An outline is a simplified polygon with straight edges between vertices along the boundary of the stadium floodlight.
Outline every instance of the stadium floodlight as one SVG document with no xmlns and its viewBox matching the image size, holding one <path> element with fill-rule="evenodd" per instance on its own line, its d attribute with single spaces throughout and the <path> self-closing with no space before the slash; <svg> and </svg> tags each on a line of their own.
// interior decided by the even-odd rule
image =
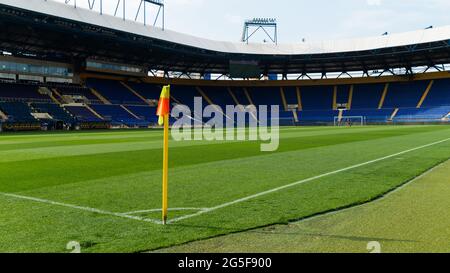
<svg viewBox="0 0 450 273">
<path fill-rule="evenodd" d="M 154 18 L 153 24 L 151 25 L 156 26 L 161 16 L 162 29 L 164 30 L 165 26 L 165 9 L 164 0 L 138 0 L 140 1 L 134 20 L 137 21 L 142 9 L 143 13 L 144 20 L 143 18 L 144 25 L 147 25 L 147 10 L 146 6 L 149 4 L 157 7 L 157 12 Z M 117 0 L 116 7 L 115 6 L 114 16 L 118 16 L 119 8 L 122 3 L 122 20 L 126 20 L 127 0 Z M 104 13 L 103 8 L 103 0 L 87 0 L 89 9 L 93 11 L 96 3 L 99 3 L 99 13 L 102 14 Z M 75 9 L 77 6 L 77 0 L 65 0 L 65 4 L 69 4 L 73 3 Z"/>
<path fill-rule="evenodd" d="M 248 43 L 251 37 L 255 35 L 258 31 L 262 30 L 273 43 L 277 44 L 278 42 L 277 36 L 278 36 L 277 24 L 277 20 L 274 18 L 252 18 L 254 19 L 246 20 L 244 23 L 244 28 L 241 41 L 244 42 Z M 269 32 L 270 29 L 273 30 L 271 35 Z M 250 34 L 250 29 L 254 29 L 253 30 Z"/>
</svg>

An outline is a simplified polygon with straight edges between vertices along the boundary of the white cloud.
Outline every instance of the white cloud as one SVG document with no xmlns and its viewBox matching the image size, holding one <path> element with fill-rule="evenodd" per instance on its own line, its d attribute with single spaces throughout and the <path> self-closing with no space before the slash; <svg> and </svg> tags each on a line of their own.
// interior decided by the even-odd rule
<svg viewBox="0 0 450 273">
<path fill-rule="evenodd" d="M 243 25 L 245 19 L 241 16 L 239 15 L 225 14 L 224 18 L 228 23 L 233 24 L 238 24 Z"/>
<path fill-rule="evenodd" d="M 370 6 L 380 6 L 382 4 L 382 0 L 367 0 L 367 4 Z"/>
<path fill-rule="evenodd" d="M 281 43 L 299 41 L 303 36 L 309 40 L 323 40 L 339 38 L 380 35 L 385 32 L 394 33 L 419 29 L 431 26 L 450 25 L 450 17 L 448 13 L 450 9 L 450 0 L 338 0 L 334 1 L 324 0 L 274 0 L 165 0 L 166 8 L 166 28 L 185 33 L 212 39 L 237 41 L 240 37 L 244 19 L 256 17 L 277 17 L 279 24 L 279 37 Z M 103 0 L 105 10 L 109 13 L 113 13 L 118 0 Z M 88 0 L 77 0 L 78 5 L 87 6 Z M 136 5 L 141 0 L 125 0 L 131 5 Z M 134 15 L 130 7 L 127 17 L 134 19 Z M 65 0 L 54 0 L 61 2 Z"/>
</svg>

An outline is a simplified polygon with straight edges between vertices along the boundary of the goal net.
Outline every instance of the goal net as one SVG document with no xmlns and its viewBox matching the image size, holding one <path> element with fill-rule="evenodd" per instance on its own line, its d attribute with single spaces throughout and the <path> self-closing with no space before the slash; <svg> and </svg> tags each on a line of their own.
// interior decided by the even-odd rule
<svg viewBox="0 0 450 273">
<path fill-rule="evenodd" d="M 334 118 L 334 126 L 364 126 L 366 123 L 366 118 L 363 116 L 345 116 L 341 117 L 337 116 L 335 117 Z"/>
</svg>

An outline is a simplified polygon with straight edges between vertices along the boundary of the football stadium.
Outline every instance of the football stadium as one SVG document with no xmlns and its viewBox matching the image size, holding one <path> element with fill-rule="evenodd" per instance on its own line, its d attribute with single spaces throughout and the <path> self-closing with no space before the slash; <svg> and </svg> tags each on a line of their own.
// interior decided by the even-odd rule
<svg viewBox="0 0 450 273">
<path fill-rule="evenodd" d="M 279 42 L 277 19 L 256 17 L 243 22 L 242 41 L 224 42 L 170 30 L 165 25 L 165 3 L 161 0 L 124 1 L 90 1 L 0 0 L 0 252 L 13 253 L 354 253 L 397 253 L 450 253 L 450 52 L 450 26 L 439 26 L 376 36 L 315 42 L 306 40 L 290 43 Z M 266 42 L 256 42 L 251 39 L 262 32 Z M 105 12 L 106 2 L 114 2 L 112 12 Z M 156 13 L 147 12 L 150 7 L 156 8 Z"/>
</svg>

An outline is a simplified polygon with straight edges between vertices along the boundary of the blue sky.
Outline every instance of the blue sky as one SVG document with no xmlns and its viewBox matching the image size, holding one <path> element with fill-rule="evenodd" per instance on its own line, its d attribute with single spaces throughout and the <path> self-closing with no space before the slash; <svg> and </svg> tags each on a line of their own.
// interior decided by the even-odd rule
<svg viewBox="0 0 450 273">
<path fill-rule="evenodd" d="M 165 0 L 166 6 L 166 27 L 180 32 L 217 40 L 239 41 L 243 28 L 243 20 L 258 17 L 276 17 L 279 25 L 279 43 L 298 42 L 303 38 L 312 41 L 357 37 L 378 36 L 385 32 L 393 33 L 421 29 L 431 25 L 436 26 L 450 25 L 450 0 L 307 0 L 176 0 Z M 117 0 L 104 0 L 105 9 L 110 13 L 114 10 Z M 131 3 L 128 14 L 130 18 L 134 17 L 132 10 L 136 9 L 139 0 L 126 0 Z M 255 37 L 255 42 L 263 41 L 263 35 Z M 77 0 L 81 5 L 89 0 Z M 156 11 L 148 8 L 149 14 Z"/>
</svg>

